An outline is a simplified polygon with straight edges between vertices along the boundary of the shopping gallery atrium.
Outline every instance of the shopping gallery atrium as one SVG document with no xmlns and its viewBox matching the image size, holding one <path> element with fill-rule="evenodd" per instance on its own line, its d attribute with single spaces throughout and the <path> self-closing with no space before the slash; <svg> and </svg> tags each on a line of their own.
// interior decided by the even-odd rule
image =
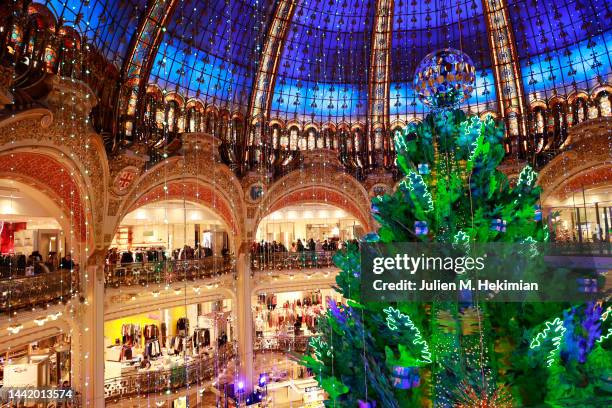
<svg viewBox="0 0 612 408">
<path fill-rule="evenodd" d="M 612 252 L 612 3 L 586 0 L 7 0 L 0 3 L 0 407 L 338 407 L 379 408 L 612 407 L 612 308 L 610 301 Z M 453 299 L 412 301 L 367 297 L 365 248 L 408 242 L 470 248 L 479 243 L 504 243 L 533 248 L 543 242 L 562 251 L 544 261 L 547 285 L 594 294 L 591 300 L 494 301 L 463 289 Z M 559 274 L 558 266 L 588 269 L 588 278 Z"/>
</svg>

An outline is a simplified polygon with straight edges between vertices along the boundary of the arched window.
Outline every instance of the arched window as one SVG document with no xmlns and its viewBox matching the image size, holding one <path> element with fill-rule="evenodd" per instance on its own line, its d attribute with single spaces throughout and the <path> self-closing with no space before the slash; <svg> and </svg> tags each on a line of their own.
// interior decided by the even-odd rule
<svg viewBox="0 0 612 408">
<path fill-rule="evenodd" d="M 280 132 L 280 127 L 278 124 L 274 124 L 273 126 L 272 124 L 271 139 L 271 143 L 274 149 L 278 149 L 281 145 L 280 138 L 281 130 Z"/>
<path fill-rule="evenodd" d="M 329 128 L 325 128 L 322 133 L 323 143 L 323 147 L 330 149 L 334 149 L 334 146 L 332 138 L 331 130 Z"/>
<path fill-rule="evenodd" d="M 348 152 L 352 152 L 354 151 L 353 138 L 348 135 L 345 131 L 342 131 L 342 137 L 345 142 L 346 146 L 346 151 Z"/>
<path fill-rule="evenodd" d="M 164 129 L 165 122 L 165 110 L 164 105 L 160 100 L 156 105 L 155 121 L 158 129 Z"/>
<path fill-rule="evenodd" d="M 206 130 L 206 121 L 205 114 L 199 108 L 197 111 L 198 124 L 199 123 L 198 127 L 198 131 L 203 132 L 207 131 Z"/>
<path fill-rule="evenodd" d="M 167 103 L 166 114 L 166 120 L 167 128 L 169 132 L 173 132 L 178 130 L 178 119 L 180 115 L 178 102 L 172 100 Z"/>
<path fill-rule="evenodd" d="M 382 129 L 377 129 L 375 132 L 374 145 L 374 149 L 377 150 L 381 150 L 383 145 L 383 133 Z"/>
<path fill-rule="evenodd" d="M 324 132 L 316 132 L 316 147 L 319 148 L 325 148 L 327 147 L 325 143 L 325 137 Z"/>
<path fill-rule="evenodd" d="M 228 135 L 227 132 L 228 125 L 226 117 L 222 116 L 221 116 L 218 121 L 216 129 L 218 132 L 218 136 L 221 140 L 225 141 L 229 140 L 227 138 Z"/>
<path fill-rule="evenodd" d="M 280 130 L 279 143 L 279 147 L 285 149 L 289 149 L 290 147 L 290 140 L 288 131 L 285 129 L 278 129 Z"/>
<path fill-rule="evenodd" d="M 348 133 L 346 129 L 343 128 L 339 130 L 337 134 L 337 138 L 338 148 L 342 151 L 346 152 L 350 150 L 352 146 L 352 142 L 351 141 Z"/>
<path fill-rule="evenodd" d="M 357 152 L 361 151 L 361 133 L 360 129 L 355 129 L 353 133 L 353 141 L 354 151 Z"/>
<path fill-rule="evenodd" d="M 598 107 L 600 116 L 605 117 L 612 116 L 612 100 L 611 102 L 612 95 L 606 91 L 603 91 L 598 94 L 596 98 L 596 102 Z"/>
<path fill-rule="evenodd" d="M 206 113 L 205 128 L 205 132 L 209 133 L 215 136 L 218 136 L 216 132 L 216 117 L 215 112 L 211 110 Z"/>
<path fill-rule="evenodd" d="M 290 150 L 297 150 L 298 148 L 298 144 L 299 130 L 296 126 L 292 126 L 289 130 L 289 140 Z"/>
<path fill-rule="evenodd" d="M 558 102 L 552 105 L 549 119 L 550 125 L 550 131 L 557 137 L 563 133 L 566 125 L 565 122 L 565 107 L 562 103 Z"/>
<path fill-rule="evenodd" d="M 583 98 L 577 98 L 574 102 L 573 106 L 574 116 L 575 120 L 574 121 L 575 124 L 581 123 L 587 119 L 587 103 L 585 99 Z"/>
<path fill-rule="evenodd" d="M 311 127 L 306 131 L 308 142 L 308 146 L 306 147 L 310 150 L 314 150 L 317 146 L 316 145 L 317 134 L 316 129 Z"/>
<path fill-rule="evenodd" d="M 9 45 L 8 50 L 10 54 L 14 54 L 23 46 L 24 42 L 24 37 L 23 28 L 16 24 L 15 24 L 11 33 L 8 41 Z"/>
<path fill-rule="evenodd" d="M 336 131 L 330 130 L 330 138 L 333 150 L 339 150 L 340 148 L 340 144 L 339 135 Z"/>
<path fill-rule="evenodd" d="M 231 143 L 236 143 L 240 134 L 242 129 L 242 125 L 241 121 L 238 117 L 234 117 L 231 122 L 231 126 L 230 139 Z"/>
<path fill-rule="evenodd" d="M 50 73 L 54 73 L 58 58 L 57 57 L 57 53 L 53 47 L 49 45 L 45 48 L 44 59 L 44 66 L 46 71 Z"/>
<path fill-rule="evenodd" d="M 145 97 L 145 112 L 144 114 L 145 122 L 148 126 L 152 128 L 157 126 L 157 121 L 156 112 L 158 103 L 154 94 L 147 93 Z"/>
<path fill-rule="evenodd" d="M 198 121 L 196 108 L 192 106 L 188 110 L 187 114 L 187 118 L 188 132 L 196 132 L 198 128 Z"/>
<path fill-rule="evenodd" d="M 42 61 L 42 65 L 47 72 L 55 72 L 57 61 L 57 54 L 56 50 L 57 44 L 52 44 L 52 35 L 50 30 L 52 23 L 42 14 L 37 13 L 30 16 L 26 28 L 25 33 L 20 26 L 15 25 L 9 43 L 11 44 L 18 50 L 29 57 L 31 66 L 38 66 Z"/>
<path fill-rule="evenodd" d="M 544 134 L 545 130 L 545 115 L 543 109 L 544 108 L 539 107 L 534 109 L 534 116 L 533 129 L 534 133 L 540 135 Z"/>
</svg>

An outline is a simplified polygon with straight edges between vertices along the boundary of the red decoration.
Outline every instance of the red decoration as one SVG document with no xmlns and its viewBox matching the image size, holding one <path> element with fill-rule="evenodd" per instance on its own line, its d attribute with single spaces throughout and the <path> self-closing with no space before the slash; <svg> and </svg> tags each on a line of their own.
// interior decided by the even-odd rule
<svg viewBox="0 0 612 408">
<path fill-rule="evenodd" d="M 0 176 L 15 180 L 20 180 L 32 185 L 55 201 L 64 213 L 73 230 L 76 237 L 80 237 L 81 242 L 86 241 L 85 213 L 80 191 L 82 191 L 68 169 L 56 160 L 44 154 L 19 152 L 0 157 Z"/>
<path fill-rule="evenodd" d="M 27 224 L 25 222 L 21 222 L 13 223 L 0 220 L 0 254 L 14 253 L 14 233 L 26 229 Z"/>
<path fill-rule="evenodd" d="M 588 170 L 569 179 L 559 188 L 559 195 L 562 199 L 570 196 L 572 192 L 581 192 L 583 188 L 587 189 L 596 187 L 600 185 L 605 185 L 612 181 L 612 166 L 608 165 L 604 165 L 604 166 Z"/>
</svg>

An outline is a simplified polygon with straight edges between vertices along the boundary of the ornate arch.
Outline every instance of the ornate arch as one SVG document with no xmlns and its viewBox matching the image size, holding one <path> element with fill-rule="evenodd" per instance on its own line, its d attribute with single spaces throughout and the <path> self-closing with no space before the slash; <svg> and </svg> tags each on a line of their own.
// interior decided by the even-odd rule
<svg viewBox="0 0 612 408">
<path fill-rule="evenodd" d="M 583 187 L 593 187 L 611 182 L 609 180 L 612 173 L 612 152 L 609 147 L 612 140 L 609 130 L 612 125 L 612 118 L 598 118 L 583 122 L 571 128 L 568 138 L 568 148 L 551 160 L 540 172 L 538 182 L 543 187 L 542 202 L 546 203 L 550 200 L 563 198 L 569 193 Z"/>
<path fill-rule="evenodd" d="M 591 99 L 593 100 L 602 92 L 607 92 L 611 94 L 612 94 L 612 85 L 606 83 L 604 84 L 599 85 L 591 90 Z"/>
<path fill-rule="evenodd" d="M 109 174 L 108 163 L 101 137 L 82 125 L 67 128 L 63 123 L 69 119 L 62 117 L 61 112 L 53 113 L 45 109 L 35 109 L 18 114 L 0 122 L 0 172 L 3 176 L 19 180 L 43 192 L 61 208 L 67 219 L 73 219 L 74 234 L 78 241 L 98 245 L 102 234 L 106 201 L 106 187 Z M 63 89 L 64 93 L 77 98 L 85 91 L 82 84 L 74 83 L 72 89 Z M 55 103 L 53 91 L 49 102 Z M 60 81 L 54 85 L 62 87 L 63 83 Z"/>
<path fill-rule="evenodd" d="M 282 129 L 288 128 L 285 122 L 285 121 L 279 118 L 274 118 L 270 120 L 269 119 L 268 125 L 271 127 L 275 125 L 277 125 Z"/>
<path fill-rule="evenodd" d="M 169 199 L 183 199 L 203 205 L 212 210 L 228 225 L 228 232 L 232 232 L 238 240 L 242 237 L 244 229 L 245 207 L 241 184 L 233 172 L 225 165 L 220 163 L 218 149 L 218 140 L 211 135 L 200 133 L 191 133 L 183 137 L 184 157 L 171 157 L 153 167 L 138 177 L 131 186 L 129 191 L 117 205 L 115 212 L 117 218 L 113 229 L 114 233 L 120 221 L 126 214 L 147 203 Z"/>
<path fill-rule="evenodd" d="M 87 241 L 87 224 L 86 205 L 81 193 L 82 189 L 79 184 L 71 174 L 71 170 L 51 156 L 44 154 L 20 151 L 0 155 L 0 177 L 15 180 L 31 186 L 42 193 L 53 201 L 61 211 L 65 220 L 72 220 L 72 222 L 60 222 L 67 233 L 72 229 L 75 237 L 81 242 Z"/>
<path fill-rule="evenodd" d="M 230 206 L 221 194 L 208 184 L 201 181 L 203 180 L 182 178 L 168 181 L 153 187 L 141 196 L 125 210 L 124 215 L 148 204 L 171 200 L 183 200 L 202 205 L 211 210 L 222 220 L 230 233 L 237 234 L 239 229 L 239 224 Z"/>
<path fill-rule="evenodd" d="M 202 113 L 204 113 L 204 104 L 200 99 L 192 98 L 188 100 L 186 105 L 186 109 L 194 108 L 198 111 Z"/>
<path fill-rule="evenodd" d="M 164 100 L 166 102 L 174 101 L 178 104 L 179 108 L 183 108 L 185 102 L 183 96 L 182 96 L 178 93 L 174 92 L 170 92 L 165 95 Z"/>
<path fill-rule="evenodd" d="M 163 93 L 160 87 L 156 84 L 150 84 L 147 86 L 146 93 L 148 95 L 153 95 L 158 101 L 162 101 L 163 99 Z"/>
<path fill-rule="evenodd" d="M 346 211 L 358 219 L 365 230 L 372 230 L 375 225 L 370 214 L 370 200 L 367 192 L 361 183 L 351 176 L 344 173 L 337 167 L 333 167 L 333 161 L 335 157 L 331 159 L 332 167 L 324 167 L 320 164 L 324 162 L 318 155 L 324 155 L 327 150 L 323 151 L 316 149 L 308 152 L 305 162 L 310 160 L 308 156 L 312 156 L 314 165 L 308 166 L 298 174 L 294 171 L 286 175 L 271 185 L 256 211 L 254 228 L 256 229 L 262 219 L 269 214 L 286 206 L 303 203 L 323 203 L 333 205 Z"/>
</svg>

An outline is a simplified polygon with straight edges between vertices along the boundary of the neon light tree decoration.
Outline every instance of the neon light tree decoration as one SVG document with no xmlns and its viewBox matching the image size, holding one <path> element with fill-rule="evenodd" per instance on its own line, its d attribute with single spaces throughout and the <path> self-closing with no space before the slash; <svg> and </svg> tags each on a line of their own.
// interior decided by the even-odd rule
<svg viewBox="0 0 612 408">
<path fill-rule="evenodd" d="M 342 306 L 331 304 L 319 327 L 320 337 L 310 342 L 310 350 L 300 362 L 312 370 L 321 387 L 328 392 L 330 407 L 378 407 L 393 408 L 431 406 L 435 408 L 537 406 L 570 398 L 594 396 L 596 385 L 581 389 L 571 382 L 587 378 L 595 382 L 612 368 L 600 358 L 611 344 L 605 306 L 574 313 L 574 329 L 568 330 L 569 315 L 561 319 L 569 304 L 547 303 L 482 303 L 462 294 L 453 302 L 410 303 L 406 302 L 366 302 L 361 293 L 360 247 L 354 243 L 334 255 L 334 262 L 341 269 L 336 279 L 337 289 L 346 301 Z M 458 244 L 501 242 L 523 245 L 526 251 L 536 251 L 536 244 L 547 241 L 550 236 L 539 205 L 540 195 L 536 172 L 527 165 L 513 184 L 498 168 L 505 156 L 504 144 L 505 130 L 503 122 L 490 117 L 469 116 L 456 107 L 471 95 L 475 69 L 468 56 L 457 51 L 447 49 L 430 54 L 421 64 L 415 77 L 415 87 L 421 101 L 433 110 L 421 123 L 413 123 L 395 136 L 396 164 L 403 176 L 395 192 L 372 198 L 372 214 L 380 226 L 377 232 L 365 235 L 361 241 L 382 243 L 415 242 Z M 559 361 L 591 368 L 575 370 L 586 375 L 572 377 Z"/>
</svg>

